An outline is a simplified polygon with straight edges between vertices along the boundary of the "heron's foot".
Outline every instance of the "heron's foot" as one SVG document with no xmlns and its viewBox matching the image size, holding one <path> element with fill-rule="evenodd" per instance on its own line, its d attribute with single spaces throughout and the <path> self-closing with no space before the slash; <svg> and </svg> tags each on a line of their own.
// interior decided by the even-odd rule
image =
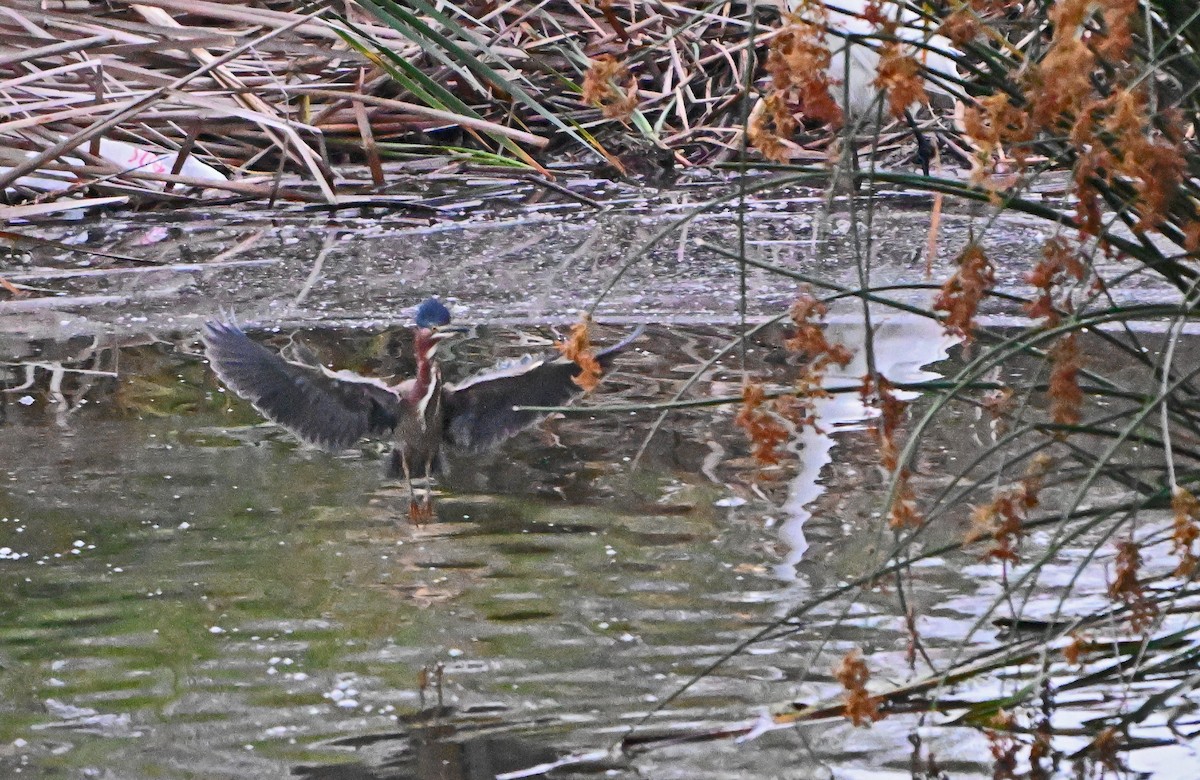
<svg viewBox="0 0 1200 780">
<path fill-rule="evenodd" d="M 409 518 L 413 523 L 420 524 L 433 520 L 435 516 L 433 508 L 432 502 L 428 497 L 424 500 L 419 502 L 414 498 L 410 500 L 409 514 Z"/>
</svg>

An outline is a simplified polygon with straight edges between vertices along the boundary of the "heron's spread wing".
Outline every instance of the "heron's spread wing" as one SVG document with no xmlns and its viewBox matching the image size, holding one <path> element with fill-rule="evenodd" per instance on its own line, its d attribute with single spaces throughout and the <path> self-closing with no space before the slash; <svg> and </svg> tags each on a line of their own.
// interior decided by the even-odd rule
<svg viewBox="0 0 1200 780">
<path fill-rule="evenodd" d="M 334 373 L 323 369 L 289 362 L 271 350 L 251 340 L 234 324 L 208 321 L 202 333 L 208 359 L 219 378 L 232 390 L 249 401 L 264 416 L 286 428 L 307 443 L 334 452 L 349 448 L 365 435 L 386 433 L 395 428 L 400 411 L 399 397 L 381 381 L 344 371 Z"/>
<path fill-rule="evenodd" d="M 515 405 L 556 406 L 566 402 L 581 389 L 570 380 L 580 371 L 574 363 L 561 360 L 552 361 L 528 359 L 518 364 L 476 376 L 460 386 L 445 391 L 446 435 L 449 443 L 460 450 L 481 451 L 492 447 L 541 419 L 545 413 L 513 410 Z"/>
<path fill-rule="evenodd" d="M 542 419 L 546 413 L 531 411 L 516 411 L 513 406 L 561 406 L 582 391 L 572 380 L 581 373 L 581 368 L 573 362 L 561 359 L 527 357 L 479 374 L 445 391 L 446 436 L 450 444 L 460 450 L 479 451 L 492 447 Z M 639 329 L 619 343 L 596 354 L 602 369 L 607 370 L 618 353 L 643 332 Z"/>
</svg>

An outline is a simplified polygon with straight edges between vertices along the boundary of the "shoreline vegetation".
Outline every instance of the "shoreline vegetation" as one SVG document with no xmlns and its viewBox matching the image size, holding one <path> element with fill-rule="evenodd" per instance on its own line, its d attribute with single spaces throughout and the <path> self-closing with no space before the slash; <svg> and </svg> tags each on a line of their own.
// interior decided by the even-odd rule
<svg viewBox="0 0 1200 780">
<path fill-rule="evenodd" d="M 832 117 L 827 107 L 790 138 L 781 138 L 780 91 L 770 84 L 784 77 L 775 47 L 795 36 L 779 6 L 734 4 L 553 2 L 536 5 L 483 3 L 232 3 L 172 0 L 114 4 L 17 0 L 0 14 L 0 93 L 6 98 L 0 120 L 0 181 L 15 216 L 51 213 L 63 198 L 120 197 L 103 205 L 134 206 L 282 200 L 327 203 L 387 190 L 399 174 L 461 170 L 535 173 L 550 181 L 578 170 L 667 182 L 675 169 L 730 164 L 743 155 L 742 127 L 749 121 L 751 138 L 773 160 L 823 164 L 830 156 Z M 895 120 L 855 141 L 901 159 L 912 154 L 907 127 Z M 940 126 L 941 146 L 962 166 L 971 154 L 951 123 L 924 118 L 923 124 Z M 813 106 L 813 90 L 802 84 L 790 101 L 799 117 L 803 90 Z"/>
</svg>

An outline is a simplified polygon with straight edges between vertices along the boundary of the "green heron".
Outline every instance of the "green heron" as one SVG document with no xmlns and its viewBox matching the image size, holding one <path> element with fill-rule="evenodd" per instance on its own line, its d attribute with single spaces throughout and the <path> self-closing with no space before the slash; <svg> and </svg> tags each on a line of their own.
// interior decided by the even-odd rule
<svg viewBox="0 0 1200 780">
<path fill-rule="evenodd" d="M 414 516 L 419 515 L 411 485 L 413 476 L 430 478 L 446 469 L 443 448 L 474 453 L 489 449 L 542 419 L 546 413 L 515 408 L 561 406 L 583 390 L 574 380 L 584 369 L 574 362 L 557 356 L 527 357 L 502 363 L 456 384 L 446 384 L 435 358 L 440 342 L 463 331 L 450 323 L 450 311 L 432 297 L 418 306 L 413 330 L 416 376 L 392 385 L 378 378 L 363 376 L 347 370 L 330 371 L 310 356 L 284 357 L 251 340 L 236 324 L 210 320 L 201 334 L 211 366 L 226 386 L 251 402 L 259 412 L 309 444 L 330 452 L 345 450 L 366 436 L 395 436 L 387 470 L 390 477 L 403 476 L 408 483 Z M 607 370 L 617 355 L 643 332 L 640 327 L 628 337 L 594 355 L 601 370 Z M 429 492 L 425 493 L 424 514 L 429 513 Z"/>
</svg>

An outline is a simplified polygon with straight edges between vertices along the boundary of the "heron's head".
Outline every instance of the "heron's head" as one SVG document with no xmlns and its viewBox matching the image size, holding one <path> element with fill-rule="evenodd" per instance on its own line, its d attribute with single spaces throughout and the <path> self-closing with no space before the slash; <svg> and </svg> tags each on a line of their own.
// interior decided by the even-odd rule
<svg viewBox="0 0 1200 780">
<path fill-rule="evenodd" d="M 440 342 L 444 340 L 463 333 L 466 329 L 461 326 L 451 324 L 451 316 L 447 307 L 435 298 L 429 298 L 422 302 L 417 308 L 415 320 L 418 336 L 427 344 L 425 358 L 432 359 Z"/>
</svg>

